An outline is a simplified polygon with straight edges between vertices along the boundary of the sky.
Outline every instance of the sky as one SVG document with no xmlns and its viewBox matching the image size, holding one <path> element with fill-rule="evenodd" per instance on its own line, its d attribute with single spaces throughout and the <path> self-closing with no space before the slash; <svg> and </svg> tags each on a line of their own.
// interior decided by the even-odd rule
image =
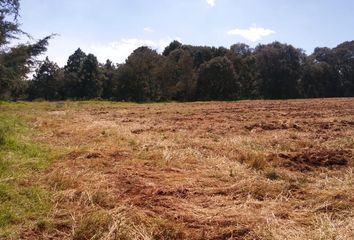
<svg viewBox="0 0 354 240">
<path fill-rule="evenodd" d="M 53 33 L 58 34 L 50 43 L 47 54 L 51 60 L 57 62 L 60 66 L 64 66 L 69 56 L 79 47 L 87 53 L 94 53 L 100 62 L 104 62 L 109 59 L 116 63 L 123 63 L 132 51 L 140 46 L 148 46 L 160 52 L 173 40 L 177 40 L 185 44 L 229 47 L 235 43 L 242 42 L 254 47 L 260 44 L 266 44 L 275 41 L 291 44 L 298 48 L 304 49 L 307 54 L 311 54 L 315 47 L 334 47 L 342 42 L 354 40 L 354 0 L 349 0 L 21 0 L 21 17 L 22 29 L 30 34 L 35 39 L 39 39 Z"/>
</svg>

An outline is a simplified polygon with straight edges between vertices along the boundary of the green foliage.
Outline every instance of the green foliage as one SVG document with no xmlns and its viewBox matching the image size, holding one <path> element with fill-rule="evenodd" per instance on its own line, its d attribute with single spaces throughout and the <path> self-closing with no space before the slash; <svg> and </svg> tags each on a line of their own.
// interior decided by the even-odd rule
<svg viewBox="0 0 354 240">
<path fill-rule="evenodd" d="M 81 85 L 81 92 L 82 90 L 81 96 L 86 99 L 92 99 L 100 97 L 102 92 L 102 76 L 100 76 L 100 73 L 98 67 L 98 62 L 96 57 L 92 54 L 88 54 L 86 58 L 84 60 L 82 64 L 82 68 L 81 68 L 79 73 Z"/>
<path fill-rule="evenodd" d="M 104 71 L 102 71 L 96 57 L 92 54 L 86 55 L 79 47 L 69 58 L 67 64 L 64 68 L 64 81 L 57 80 L 56 82 L 62 82 L 62 86 L 58 88 L 58 91 L 61 99 L 95 99 L 101 97 L 103 88 L 103 82 L 105 78 Z"/>
<path fill-rule="evenodd" d="M 117 81 L 116 98 L 119 100 L 134 101 L 138 102 L 151 101 L 156 101 L 160 100 L 161 96 L 161 84 L 158 80 L 156 76 L 156 72 L 162 61 L 162 57 L 155 51 L 147 47 L 140 47 L 133 52 L 128 58 L 124 66 L 118 68 Z"/>
<path fill-rule="evenodd" d="M 302 90 L 305 97 L 329 97 L 350 96 L 354 96 L 354 41 L 350 42 L 345 42 L 332 49 L 326 48 L 316 48 L 313 54 L 308 57 L 304 69 L 304 74 L 300 84 L 300 89 Z"/>
<path fill-rule="evenodd" d="M 233 63 L 235 73 L 238 77 L 238 82 L 240 83 L 240 87 L 239 98 L 246 99 L 258 98 L 259 96 L 256 88 L 257 84 L 256 79 L 256 58 L 253 54 L 254 50 L 245 44 L 239 43 L 231 46 L 230 50 L 227 54 L 228 59 Z"/>
<path fill-rule="evenodd" d="M 224 56 L 226 54 L 224 50 L 226 50 L 223 48 L 219 48 L 203 46 L 199 46 L 183 45 L 182 48 L 183 49 L 189 52 L 193 59 L 194 68 L 199 68 L 201 64 L 202 64 L 211 60 L 211 58 Z"/>
<path fill-rule="evenodd" d="M 42 98 L 46 100 L 51 100 L 60 99 L 62 96 L 63 74 L 60 68 L 56 64 L 52 62 L 47 58 L 39 67 L 36 72 L 36 74 L 33 79 L 30 83 L 28 91 L 29 99 L 35 99 Z"/>
<path fill-rule="evenodd" d="M 267 45 L 260 45 L 255 49 L 254 53 L 256 60 L 256 85 L 255 87 L 260 97 L 268 99 L 278 99 L 295 98 L 299 97 L 298 86 L 298 81 L 300 80 L 302 71 L 302 64 L 304 61 L 305 56 L 301 49 L 296 49 L 290 45 L 282 44 L 278 42 Z"/>
<path fill-rule="evenodd" d="M 166 56 L 167 56 L 172 52 L 177 49 L 180 49 L 182 46 L 183 45 L 179 42 L 175 40 L 175 41 L 172 42 L 168 45 L 170 46 L 167 46 L 163 52 L 163 55 Z"/>
<path fill-rule="evenodd" d="M 69 58 L 67 64 L 64 68 L 64 76 L 65 80 L 63 93 L 64 92 L 65 93 L 65 97 L 68 98 L 72 98 L 74 99 L 79 98 L 83 98 L 83 94 L 81 88 L 81 81 L 80 74 L 83 63 L 85 61 L 86 55 L 79 47 Z"/>
<path fill-rule="evenodd" d="M 171 52 L 167 58 L 165 58 L 162 64 L 158 69 L 157 73 L 157 77 L 161 83 L 162 95 L 162 100 L 175 100 L 182 101 L 193 100 L 195 96 L 196 84 L 196 71 L 193 67 L 193 58 L 188 51 L 181 49 L 177 49 Z"/>
<path fill-rule="evenodd" d="M 139 47 L 130 55 L 125 63 L 116 66 L 109 60 L 103 65 L 99 63 L 94 55 L 84 53 L 80 48 L 69 57 L 67 65 L 61 70 L 47 59 L 40 67 L 31 84 L 28 92 L 30 99 L 41 98 L 49 100 L 64 99 L 104 99 L 141 102 L 160 101 L 228 100 L 247 99 L 274 99 L 349 96 L 354 96 L 354 42 L 346 42 L 332 49 L 326 48 L 317 48 L 312 55 L 306 56 L 302 50 L 289 45 L 276 42 L 265 45 L 259 45 L 254 49 L 245 44 L 240 43 L 232 45 L 230 49 L 201 46 L 184 45 L 174 40 L 161 55 L 148 47 Z M 24 87 L 17 90 L 19 96 Z"/>
<path fill-rule="evenodd" d="M 114 73 L 116 72 L 116 68 L 113 63 L 109 60 L 107 60 L 105 64 L 100 68 L 98 69 L 101 71 L 102 79 L 102 95 L 101 97 L 105 99 L 113 99 L 114 97 L 114 86 L 116 85 L 114 77 Z"/>
<path fill-rule="evenodd" d="M 7 139 L 7 135 L 8 131 L 7 127 L 4 126 L 0 126 L 0 147 L 6 144 Z"/>
<path fill-rule="evenodd" d="M 21 30 L 19 29 L 19 25 L 16 21 L 19 13 L 20 3 L 19 5 L 19 0 L 1 0 L 0 3 L 0 27 L 2 31 L 0 31 L 0 46 L 5 45 L 9 43 L 11 39 L 15 39 L 17 34 L 21 33 Z"/>
<path fill-rule="evenodd" d="M 202 65 L 201 66 L 199 71 L 198 86 L 198 98 L 201 100 L 207 100 L 211 99 L 220 100 L 234 100 L 238 99 L 239 84 L 234 69 L 232 62 L 226 57 L 217 57 Z"/>
<path fill-rule="evenodd" d="M 0 99 L 17 99 L 24 93 L 26 86 L 22 81 L 37 63 L 36 59 L 39 55 L 46 51 L 48 42 L 53 36 L 53 35 L 44 38 L 32 44 L 25 44 L 9 45 L 13 39 L 17 39 L 22 35 L 29 35 L 20 30 L 17 19 L 19 12 L 20 5 L 19 0 L 1 0 L 0 3 L 0 78 Z"/>
</svg>

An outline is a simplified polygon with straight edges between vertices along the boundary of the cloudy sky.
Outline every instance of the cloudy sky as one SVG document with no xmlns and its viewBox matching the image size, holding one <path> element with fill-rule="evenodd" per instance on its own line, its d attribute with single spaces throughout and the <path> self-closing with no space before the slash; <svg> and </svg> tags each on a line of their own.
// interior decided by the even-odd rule
<svg viewBox="0 0 354 240">
<path fill-rule="evenodd" d="M 22 28 L 37 39 L 52 33 L 60 34 L 50 44 L 48 56 L 62 66 L 66 63 L 68 56 L 80 47 L 86 52 L 95 54 L 102 63 L 108 58 L 117 63 L 122 63 L 133 50 L 142 45 L 149 46 L 159 51 L 163 50 L 172 40 L 176 39 L 186 44 L 230 47 L 233 43 L 242 42 L 255 46 L 260 43 L 268 43 L 276 40 L 305 49 L 309 55 L 316 46 L 324 46 L 333 47 L 344 41 L 354 40 L 354 17 L 353 13 L 354 1 L 350 0 L 204 0 L 22 0 L 21 13 Z"/>
</svg>

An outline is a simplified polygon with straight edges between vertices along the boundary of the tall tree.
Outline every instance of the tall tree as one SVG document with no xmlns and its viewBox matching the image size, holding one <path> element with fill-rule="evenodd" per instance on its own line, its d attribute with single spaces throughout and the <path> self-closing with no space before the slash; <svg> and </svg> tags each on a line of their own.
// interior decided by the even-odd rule
<svg viewBox="0 0 354 240">
<path fill-rule="evenodd" d="M 82 66 L 79 73 L 81 86 L 81 97 L 85 98 L 86 99 L 91 99 L 100 97 L 102 92 L 102 76 L 100 75 L 99 68 L 99 64 L 97 58 L 92 54 L 88 54 L 86 58 L 84 60 L 82 64 Z"/>
<path fill-rule="evenodd" d="M 333 53 L 335 61 L 334 65 L 337 72 L 342 89 L 341 95 L 348 96 L 354 96 L 354 41 L 350 41 L 352 42 L 345 42 L 339 45 L 335 48 L 333 49 Z"/>
<path fill-rule="evenodd" d="M 326 48 L 315 48 L 314 53 L 307 57 L 303 70 L 304 73 L 299 85 L 302 92 L 303 97 L 309 98 L 316 97 L 332 97 L 343 96 L 344 79 L 342 78 L 341 71 L 341 65 L 340 61 L 335 53 L 332 49 Z"/>
<path fill-rule="evenodd" d="M 140 47 L 133 52 L 128 58 L 124 66 L 118 69 L 119 73 L 116 75 L 118 78 L 118 87 L 116 92 L 116 96 L 120 98 L 121 100 L 136 101 L 140 102 L 145 101 L 157 101 L 161 99 L 161 90 L 160 85 L 156 78 L 157 69 L 160 65 L 162 58 L 157 52 L 147 47 Z"/>
<path fill-rule="evenodd" d="M 80 74 L 83 63 L 87 57 L 85 53 L 79 48 L 70 56 L 69 57 L 66 66 L 64 67 L 65 81 L 65 96 L 69 98 L 73 98 L 75 99 L 84 97 L 84 93 L 82 92 L 81 85 L 81 79 Z"/>
<path fill-rule="evenodd" d="M 233 64 L 235 71 L 238 76 L 239 81 L 241 86 L 240 93 L 240 97 L 244 99 L 248 99 L 256 97 L 256 94 L 254 90 L 255 86 L 256 86 L 255 81 L 255 68 L 256 70 L 255 62 L 256 64 L 255 58 L 253 54 L 254 49 L 250 48 L 247 44 L 238 43 L 231 46 L 230 50 L 227 54 L 227 56 Z"/>
<path fill-rule="evenodd" d="M 158 80 L 161 84 L 162 94 L 162 100 L 179 100 L 181 101 L 192 100 L 195 94 L 196 84 L 196 71 L 193 67 L 193 59 L 189 52 L 185 50 L 179 48 L 170 53 L 164 60 L 161 67 L 158 70 Z"/>
<path fill-rule="evenodd" d="M 240 57 L 245 57 L 249 56 L 255 51 L 246 44 L 240 43 L 236 43 L 238 44 L 233 44 L 230 48 L 230 53 L 235 56 Z"/>
<path fill-rule="evenodd" d="M 45 60 L 39 67 L 36 71 L 36 74 L 31 82 L 30 80 L 28 94 L 29 92 L 29 99 L 33 99 L 42 98 L 46 100 L 57 100 L 62 98 L 63 92 L 62 94 L 63 84 L 63 77 L 62 70 L 58 66 L 58 65 L 46 58 Z"/>
<path fill-rule="evenodd" d="M 22 82 L 26 77 L 26 76 L 38 62 L 35 58 L 46 51 L 49 39 L 53 36 L 46 37 L 32 44 L 21 44 L 9 46 L 14 39 L 18 39 L 20 35 L 28 35 L 21 30 L 18 20 L 20 4 L 18 0 L 0 0 L 0 99 L 8 99 L 18 96 L 19 86 L 25 86 Z"/>
<path fill-rule="evenodd" d="M 176 67 L 177 65 L 178 76 L 173 95 L 172 99 L 175 100 L 184 101 L 193 100 L 195 97 L 197 85 L 197 73 L 195 69 L 193 67 L 193 59 L 189 52 L 185 51 L 184 50 L 178 61 Z"/>
<path fill-rule="evenodd" d="M 214 47 L 200 46 L 183 45 L 182 48 L 183 49 L 187 51 L 189 51 L 190 55 L 193 57 L 194 67 L 195 68 L 199 68 L 201 64 L 205 63 L 211 60 L 212 58 L 225 55 L 225 53 L 222 48 L 218 49 Z"/>
<path fill-rule="evenodd" d="M 276 99 L 295 98 L 299 96 L 298 82 L 301 78 L 303 64 L 305 56 L 302 50 L 297 49 L 290 45 L 282 44 L 278 42 L 276 42 L 266 45 L 259 45 L 255 50 L 254 55 L 256 59 L 256 68 L 257 72 L 256 87 L 261 98 Z"/>
<path fill-rule="evenodd" d="M 105 64 L 100 67 L 103 80 L 102 85 L 102 98 L 107 99 L 112 99 L 114 95 L 115 82 L 114 81 L 114 73 L 116 69 L 112 61 L 108 60 L 107 60 Z"/>
<path fill-rule="evenodd" d="M 216 57 L 208 62 L 201 65 L 199 72 L 198 82 L 197 89 L 197 93 L 198 99 L 203 100 L 235 100 L 239 98 L 239 86 L 232 62 L 226 57 Z"/>
<path fill-rule="evenodd" d="M 164 49 L 163 54 L 165 56 L 167 56 L 172 52 L 177 49 L 178 49 L 182 47 L 182 44 L 179 42 L 175 40 L 175 41 L 172 42 Z"/>
</svg>

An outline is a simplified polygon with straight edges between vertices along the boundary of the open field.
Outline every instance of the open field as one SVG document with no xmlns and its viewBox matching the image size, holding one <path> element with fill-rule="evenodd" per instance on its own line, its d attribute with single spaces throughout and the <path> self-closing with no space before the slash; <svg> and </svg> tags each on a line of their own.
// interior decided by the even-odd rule
<svg viewBox="0 0 354 240">
<path fill-rule="evenodd" d="M 98 102 L 0 103 L 1 124 L 0 133 L 0 239 L 154 239 L 158 240 L 187 239 L 211 239 L 215 240 L 238 239 L 354 239 L 354 98 L 308 100 L 141 104 Z M 15 125 L 28 130 L 17 130 L 16 147 L 9 147 L 1 137 L 1 129 L 14 130 Z M 20 159 L 27 159 L 24 165 Z"/>
</svg>

